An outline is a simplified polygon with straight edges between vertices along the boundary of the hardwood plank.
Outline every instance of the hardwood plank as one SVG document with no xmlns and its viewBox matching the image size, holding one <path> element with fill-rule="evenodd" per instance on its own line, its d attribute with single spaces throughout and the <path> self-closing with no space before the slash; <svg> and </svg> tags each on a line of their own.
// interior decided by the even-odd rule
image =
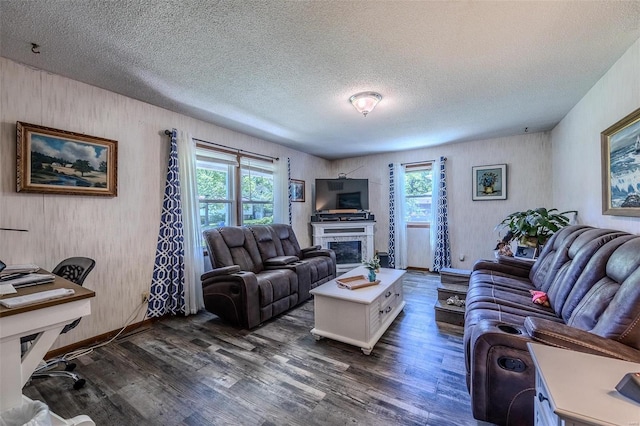
<svg viewBox="0 0 640 426">
<path fill-rule="evenodd" d="M 154 323 L 146 329 L 125 336 L 78 359 L 78 373 L 88 381 L 85 387 L 77 391 L 71 390 L 72 382 L 59 378 L 33 381 L 23 389 L 26 396 L 46 402 L 54 412 L 65 417 L 88 413 L 97 424 L 148 425 L 208 425 L 212 424 L 271 425 L 339 425 L 352 424 L 375 425 L 487 425 L 472 418 L 466 383 L 461 328 L 436 323 L 433 306 L 437 298 L 438 274 L 410 271 L 404 276 L 405 308 L 376 345 L 370 356 L 363 355 L 359 348 L 328 339 L 316 341 L 309 331 L 314 326 L 313 299 L 254 330 L 239 330 L 229 326 L 210 313 L 202 312 L 195 316 L 167 318 Z"/>
</svg>

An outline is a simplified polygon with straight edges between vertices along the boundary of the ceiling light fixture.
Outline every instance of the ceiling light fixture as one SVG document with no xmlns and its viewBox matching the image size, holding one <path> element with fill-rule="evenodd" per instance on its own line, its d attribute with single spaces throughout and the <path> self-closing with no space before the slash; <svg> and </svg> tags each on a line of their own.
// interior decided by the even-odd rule
<svg viewBox="0 0 640 426">
<path fill-rule="evenodd" d="M 363 92 L 352 95 L 349 99 L 349 101 L 354 107 L 357 111 L 361 113 L 366 117 L 368 113 L 370 113 L 381 100 L 383 96 L 378 93 L 369 91 L 367 92 Z"/>
</svg>

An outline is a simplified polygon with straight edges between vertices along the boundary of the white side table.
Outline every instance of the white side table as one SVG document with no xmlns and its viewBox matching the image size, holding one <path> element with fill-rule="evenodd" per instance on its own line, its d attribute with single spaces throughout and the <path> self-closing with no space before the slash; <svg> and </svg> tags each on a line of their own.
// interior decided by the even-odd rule
<svg viewBox="0 0 640 426">
<path fill-rule="evenodd" d="M 620 425 L 629 426 L 640 425 L 640 405 L 625 397 L 616 391 L 615 386 L 627 372 L 640 372 L 640 364 L 562 349 L 536 343 L 527 343 L 536 368 L 536 389 L 534 413 L 536 426 L 545 426 Z"/>
</svg>

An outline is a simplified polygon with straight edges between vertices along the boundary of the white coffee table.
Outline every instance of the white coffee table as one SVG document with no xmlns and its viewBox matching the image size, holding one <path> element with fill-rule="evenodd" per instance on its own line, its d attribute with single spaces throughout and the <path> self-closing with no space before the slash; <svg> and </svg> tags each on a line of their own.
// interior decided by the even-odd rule
<svg viewBox="0 0 640 426">
<path fill-rule="evenodd" d="M 324 337 L 360 347 L 365 355 L 369 355 L 377 342 L 405 306 L 402 278 L 404 270 L 381 268 L 377 276 L 380 284 L 353 290 L 339 287 L 335 280 L 330 281 L 310 291 L 314 295 L 315 327 L 311 331 L 317 341 Z M 367 276 L 368 270 L 361 266 L 341 275 L 338 279 L 360 275 Z"/>
</svg>

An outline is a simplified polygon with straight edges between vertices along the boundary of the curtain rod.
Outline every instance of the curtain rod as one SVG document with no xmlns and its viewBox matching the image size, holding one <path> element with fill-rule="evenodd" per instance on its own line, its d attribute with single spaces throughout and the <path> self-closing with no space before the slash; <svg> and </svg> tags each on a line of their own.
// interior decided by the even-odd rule
<svg viewBox="0 0 640 426">
<path fill-rule="evenodd" d="M 405 163 L 401 163 L 402 166 L 414 164 L 426 163 L 431 162 L 435 162 L 436 160 L 434 159 L 432 160 L 426 160 L 411 162 Z M 448 159 L 445 157 L 443 157 L 444 161 L 445 161 Z"/>
<path fill-rule="evenodd" d="M 220 144 L 200 139 L 196 138 L 191 138 L 195 141 L 213 145 L 241 153 L 245 153 L 262 157 L 267 158 L 274 160 L 279 161 L 279 157 L 274 157 L 267 155 L 254 152 L 235 148 Z M 172 130 L 165 130 L 164 133 L 168 136 L 172 134 Z"/>
</svg>

